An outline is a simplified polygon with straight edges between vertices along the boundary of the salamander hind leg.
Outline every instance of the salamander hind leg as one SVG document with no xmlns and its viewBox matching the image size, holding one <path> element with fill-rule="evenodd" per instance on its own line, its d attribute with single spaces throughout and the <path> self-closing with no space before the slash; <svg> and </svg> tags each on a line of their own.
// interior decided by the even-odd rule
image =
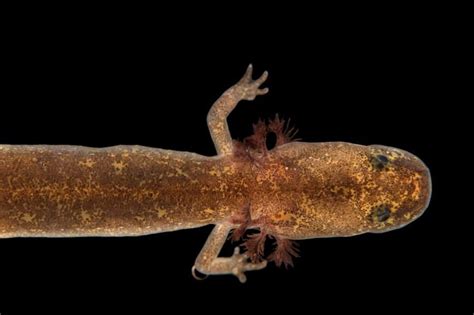
<svg viewBox="0 0 474 315">
<path fill-rule="evenodd" d="M 249 256 L 245 253 L 241 254 L 238 246 L 236 247 L 232 256 L 230 257 L 218 257 L 219 254 L 226 240 L 228 235 L 232 228 L 232 224 L 217 224 L 214 228 L 197 258 L 195 264 L 192 269 L 193 276 L 198 279 L 195 272 L 196 270 L 206 275 L 217 275 L 232 274 L 236 276 L 242 283 L 246 282 L 246 277 L 245 272 L 248 271 L 259 270 L 265 268 L 267 264 L 267 262 L 263 260 L 257 263 L 251 262 L 249 260 Z"/>
</svg>

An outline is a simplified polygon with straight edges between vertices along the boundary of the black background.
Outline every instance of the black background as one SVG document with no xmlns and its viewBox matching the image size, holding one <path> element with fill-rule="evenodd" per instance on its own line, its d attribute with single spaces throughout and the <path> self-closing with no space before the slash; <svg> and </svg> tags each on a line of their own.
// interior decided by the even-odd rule
<svg viewBox="0 0 474 315">
<path fill-rule="evenodd" d="M 197 17 L 192 21 L 183 16 L 167 21 L 151 16 L 133 19 L 120 15 L 72 17 L 68 15 L 26 23 L 13 21 L 6 30 L 4 44 L 2 102 L 0 144 L 66 144 L 99 147 L 121 144 L 134 144 L 213 155 L 215 151 L 206 126 L 207 111 L 220 94 L 239 79 L 249 63 L 253 63 L 256 76 L 266 69 L 271 73 L 267 83 L 270 93 L 251 102 L 242 102 L 228 119 L 233 138 L 243 138 L 251 132 L 251 124 L 259 118 L 271 117 L 276 113 L 292 119 L 304 141 L 343 141 L 364 144 L 382 144 L 401 148 L 419 156 L 431 169 L 433 184 L 432 204 L 422 217 L 405 228 L 384 234 L 370 234 L 349 238 L 317 239 L 300 242 L 301 256 L 291 270 L 277 269 L 273 264 L 263 271 L 247 273 L 248 281 L 244 286 L 231 276 L 213 276 L 204 281 L 193 280 L 190 269 L 212 227 L 133 238 L 0 239 L 0 304 L 11 305 L 11 311 L 27 307 L 51 309 L 74 308 L 96 309 L 95 303 L 108 307 L 148 308 L 158 313 L 171 304 L 178 310 L 189 306 L 204 310 L 251 312 L 255 303 L 267 311 L 287 307 L 312 311 L 328 307 L 334 310 L 342 308 L 382 311 L 440 304 L 454 309 L 472 299 L 472 272 L 466 268 L 472 264 L 472 244 L 463 225 L 470 220 L 472 209 L 458 202 L 463 196 L 453 175 L 466 172 L 467 152 L 459 145 L 463 131 L 462 106 L 467 104 L 457 99 L 461 86 L 454 84 L 458 59 L 456 39 L 443 20 L 419 13 L 389 16 L 386 11 L 376 15 L 336 11 L 328 16 L 323 12 L 303 14 L 303 9 L 274 15 L 266 12 L 249 20 L 246 12 L 236 20 L 217 14 L 211 20 Z M 224 21 L 234 27 L 224 29 Z"/>
</svg>

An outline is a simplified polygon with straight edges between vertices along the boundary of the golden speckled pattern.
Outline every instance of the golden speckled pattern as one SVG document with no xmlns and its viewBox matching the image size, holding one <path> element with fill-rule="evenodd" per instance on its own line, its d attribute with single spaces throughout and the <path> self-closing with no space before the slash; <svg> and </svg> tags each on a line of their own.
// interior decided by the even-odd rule
<svg viewBox="0 0 474 315">
<path fill-rule="evenodd" d="M 0 238 L 25 237 L 119 236 L 140 235 L 197 227 L 209 224 L 216 225 L 196 260 L 192 270 L 208 274 L 234 274 L 242 282 L 246 281 L 245 271 L 265 269 L 264 247 L 267 235 L 275 241 L 275 250 L 267 259 L 279 265 L 291 266 L 293 257 L 298 256 L 298 249 L 291 240 L 321 237 L 349 236 L 369 232 L 383 232 L 404 226 L 419 217 L 427 207 L 431 192 L 431 180 L 428 168 L 414 155 L 398 149 L 381 146 L 365 146 L 347 143 L 314 143 L 290 142 L 295 132 L 277 117 L 267 125 L 262 120 L 254 125 L 254 134 L 242 142 L 232 141 L 226 119 L 239 101 L 253 99 L 268 92 L 267 88 L 259 88 L 268 75 L 265 71 L 258 80 L 252 80 L 251 64 L 241 80 L 229 89 L 214 103 L 207 116 L 208 125 L 218 156 L 207 157 L 196 154 L 135 146 L 118 146 L 100 149 L 74 146 L 18 145 L 0 145 Z M 248 228 L 258 229 L 260 234 L 253 234 L 244 241 L 245 253 L 236 248 L 232 257 L 217 257 L 231 230 L 233 239 L 241 239 Z M 266 146 L 266 135 L 273 132 L 277 137 L 276 147 L 269 151 Z"/>
<path fill-rule="evenodd" d="M 431 192 L 430 175 L 428 170 L 420 160 L 411 154 L 394 148 L 375 146 L 365 146 L 346 143 L 302 143 L 294 142 L 279 147 L 269 153 L 263 162 L 263 166 L 256 175 L 255 188 L 251 204 L 252 216 L 256 221 L 260 221 L 274 229 L 275 234 L 292 239 L 302 239 L 318 237 L 349 236 L 369 232 L 382 232 L 403 226 L 420 216 L 428 204 Z M 373 161 L 378 158 L 384 160 L 385 165 L 381 166 Z"/>
<path fill-rule="evenodd" d="M 20 146 L 0 145 L 0 237 L 23 236 L 105 236 L 140 235 L 200 226 L 214 222 L 227 215 L 233 203 L 229 196 L 237 200 L 239 195 L 232 192 L 238 188 L 229 180 L 222 181 L 220 174 L 228 174 L 230 178 L 235 170 L 232 166 L 221 168 L 219 160 L 191 153 L 171 151 L 134 146 L 119 146 L 101 149 L 67 146 Z"/>
<path fill-rule="evenodd" d="M 363 146 L 346 143 L 306 143 L 292 142 L 270 151 L 258 164 L 229 157 L 211 158 L 195 154 L 133 146 L 122 146 L 100 149 L 65 146 L 0 146 L 0 233 L 1 237 L 16 236 L 137 235 L 189 228 L 232 219 L 246 204 L 250 204 L 251 218 L 273 228 L 275 233 L 293 239 L 327 236 L 345 236 L 369 232 L 377 232 L 402 226 L 418 217 L 424 209 L 430 194 L 429 172 L 422 162 L 409 153 L 385 147 Z M 376 156 L 387 156 L 388 163 L 381 170 L 372 162 Z M 376 212 L 388 208 L 389 218 L 380 222 L 376 217 Z"/>
</svg>

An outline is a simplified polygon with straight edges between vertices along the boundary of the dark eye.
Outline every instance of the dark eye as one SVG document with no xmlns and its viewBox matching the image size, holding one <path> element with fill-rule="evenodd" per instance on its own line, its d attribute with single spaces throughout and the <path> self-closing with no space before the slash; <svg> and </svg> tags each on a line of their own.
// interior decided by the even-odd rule
<svg viewBox="0 0 474 315">
<path fill-rule="evenodd" d="M 376 221 L 380 222 L 384 222 L 385 221 L 389 218 L 391 213 L 389 207 L 385 206 L 382 206 L 375 208 L 373 213 L 373 217 Z"/>
<path fill-rule="evenodd" d="M 377 155 L 377 159 L 381 162 L 385 164 L 388 163 L 389 160 L 388 159 L 385 155 Z"/>
<path fill-rule="evenodd" d="M 371 160 L 372 165 L 378 170 L 382 170 L 389 162 L 389 160 L 385 155 L 379 154 L 374 156 L 373 156 Z"/>
</svg>

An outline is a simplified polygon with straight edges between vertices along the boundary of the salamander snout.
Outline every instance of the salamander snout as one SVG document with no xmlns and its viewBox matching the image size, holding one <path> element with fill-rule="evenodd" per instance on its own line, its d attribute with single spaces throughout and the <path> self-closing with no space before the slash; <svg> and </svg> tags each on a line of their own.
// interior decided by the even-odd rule
<svg viewBox="0 0 474 315">
<path fill-rule="evenodd" d="M 401 227 L 413 221 L 422 215 L 428 206 L 431 198 L 431 180 L 430 171 L 423 161 L 411 153 L 395 148 L 377 145 L 371 145 L 370 150 L 369 161 L 371 165 L 372 171 L 376 175 L 378 184 L 382 192 L 380 197 L 381 202 L 375 205 L 372 210 L 370 215 L 370 219 L 373 223 L 376 232 L 381 232 Z"/>
</svg>

